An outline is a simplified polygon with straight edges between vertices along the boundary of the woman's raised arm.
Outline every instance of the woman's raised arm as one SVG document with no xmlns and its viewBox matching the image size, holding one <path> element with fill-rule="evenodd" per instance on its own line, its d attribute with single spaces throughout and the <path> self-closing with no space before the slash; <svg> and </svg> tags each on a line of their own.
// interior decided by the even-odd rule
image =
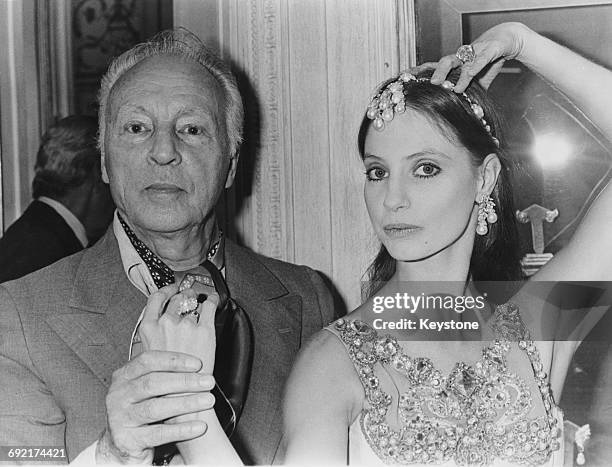
<svg viewBox="0 0 612 467">
<path fill-rule="evenodd" d="M 569 98 L 600 130 L 612 142 L 612 72 L 603 67 L 540 35 L 520 23 L 504 23 L 487 30 L 472 43 L 476 59 L 463 65 L 460 77 L 454 89 L 457 93 L 464 91 L 475 76 L 484 87 L 488 87 L 507 59 L 518 59 Z M 535 281 L 567 281 L 571 280 L 602 281 L 612 281 L 612 188 L 608 185 L 599 195 L 577 229 L 568 245 L 534 276 Z M 457 57 L 449 55 L 437 62 L 431 81 L 435 84 L 440 84 L 451 69 L 461 65 Z"/>
</svg>

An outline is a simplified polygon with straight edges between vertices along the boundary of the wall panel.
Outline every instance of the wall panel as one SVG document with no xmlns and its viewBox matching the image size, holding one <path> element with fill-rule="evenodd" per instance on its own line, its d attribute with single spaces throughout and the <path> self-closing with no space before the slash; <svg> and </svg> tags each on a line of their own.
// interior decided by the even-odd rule
<svg viewBox="0 0 612 467">
<path fill-rule="evenodd" d="M 328 96 L 328 57 L 326 27 L 326 11 L 324 1 L 312 2 L 290 2 L 288 6 L 290 85 L 290 112 L 291 148 L 294 202 L 293 207 L 294 233 L 294 261 L 307 264 L 316 269 L 330 273 L 332 269 L 332 259 L 329 253 L 332 239 L 329 133 L 330 110 Z"/>
</svg>

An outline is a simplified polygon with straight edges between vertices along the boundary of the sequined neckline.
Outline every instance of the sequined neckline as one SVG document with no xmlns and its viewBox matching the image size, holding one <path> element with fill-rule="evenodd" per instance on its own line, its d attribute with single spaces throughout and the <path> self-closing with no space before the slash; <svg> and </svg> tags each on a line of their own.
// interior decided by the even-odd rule
<svg viewBox="0 0 612 467">
<path fill-rule="evenodd" d="M 379 336 L 373 328 L 359 320 L 339 320 L 332 326 L 346 346 L 364 389 L 368 405 L 360 414 L 361 429 L 367 442 L 380 459 L 389 464 L 439 464 L 452 460 L 458 465 L 489 466 L 497 459 L 525 465 L 540 465 L 546 463 L 554 451 L 560 448 L 559 438 L 561 431 L 553 411 L 555 406 L 549 384 L 536 348 L 521 320 L 516 306 L 509 304 L 496 308 L 492 326 L 497 340 L 482 349 L 482 358 L 472 365 L 459 361 L 446 377 L 437 369 L 429 358 L 407 356 L 395 338 L 388 336 Z M 529 419 L 533 397 L 526 383 L 507 368 L 506 356 L 513 341 L 529 358 L 544 406 L 545 415 Z M 408 382 L 408 387 L 400 396 L 397 405 L 401 428 L 393 429 L 387 422 L 387 415 L 393 403 L 392 397 L 383 391 L 374 370 L 377 364 L 385 365 Z"/>
</svg>

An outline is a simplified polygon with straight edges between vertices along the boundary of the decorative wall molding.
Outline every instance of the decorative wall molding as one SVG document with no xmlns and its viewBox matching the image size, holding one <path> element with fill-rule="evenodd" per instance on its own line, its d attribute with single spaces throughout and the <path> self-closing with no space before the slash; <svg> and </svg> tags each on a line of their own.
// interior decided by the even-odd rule
<svg viewBox="0 0 612 467">
<path fill-rule="evenodd" d="M 58 119 L 74 113 L 74 107 L 71 24 L 71 0 L 56 0 L 52 2 L 41 0 L 36 0 L 37 46 L 38 72 L 39 78 L 39 109 L 42 133 Z"/>
<path fill-rule="evenodd" d="M 247 116 L 246 133 L 249 143 L 244 148 L 242 157 L 250 162 L 242 167 L 250 167 L 252 171 L 242 170 L 236 189 L 236 197 L 244 202 L 242 209 L 237 212 L 236 220 L 242 241 L 255 250 L 276 258 L 291 260 L 293 255 L 286 247 L 288 239 L 292 237 L 291 211 L 287 209 L 287 191 L 284 185 L 290 185 L 291 172 L 287 170 L 286 154 L 290 154 L 290 144 L 285 135 L 283 120 L 288 111 L 285 99 L 288 84 L 283 66 L 284 43 L 281 39 L 286 22 L 280 0 L 249 0 L 241 3 L 243 14 L 229 14 L 229 29 L 248 32 L 238 36 L 238 43 L 222 43 L 243 71 L 242 87 L 251 88 L 242 93 L 247 96 Z"/>
<path fill-rule="evenodd" d="M 416 38 L 417 32 L 416 17 L 415 0 L 396 0 L 398 7 L 398 24 L 399 50 L 400 69 L 407 69 L 417 65 Z M 412 38 L 409 40 L 401 40 L 401 38 Z"/>
</svg>

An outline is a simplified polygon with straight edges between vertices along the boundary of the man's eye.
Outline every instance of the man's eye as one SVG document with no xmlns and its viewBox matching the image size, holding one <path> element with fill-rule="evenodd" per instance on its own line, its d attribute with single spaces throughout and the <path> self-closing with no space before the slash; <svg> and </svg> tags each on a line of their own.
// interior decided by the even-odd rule
<svg viewBox="0 0 612 467">
<path fill-rule="evenodd" d="M 204 134 L 203 128 L 193 125 L 189 125 L 184 127 L 180 130 L 180 132 L 190 136 L 198 136 Z"/>
<path fill-rule="evenodd" d="M 430 163 L 423 163 L 417 167 L 415 171 L 415 175 L 421 178 L 427 178 L 435 176 L 439 174 L 441 170 L 439 167 L 434 164 Z"/>
<path fill-rule="evenodd" d="M 140 134 L 145 132 L 146 128 L 143 124 L 139 123 L 128 123 L 125 128 L 128 133 L 135 134 Z"/>
<path fill-rule="evenodd" d="M 387 171 L 379 167 L 373 167 L 375 168 L 368 169 L 366 172 L 366 176 L 368 181 L 379 181 L 387 177 Z"/>
</svg>

